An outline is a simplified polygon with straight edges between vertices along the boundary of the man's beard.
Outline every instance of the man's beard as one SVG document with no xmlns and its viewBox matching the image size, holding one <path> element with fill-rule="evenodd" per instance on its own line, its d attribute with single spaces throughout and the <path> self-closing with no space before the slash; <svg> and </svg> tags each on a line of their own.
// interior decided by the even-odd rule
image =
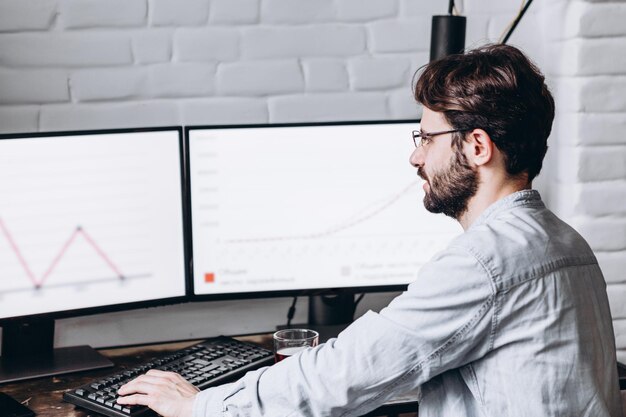
<svg viewBox="0 0 626 417">
<path fill-rule="evenodd" d="M 465 155 L 459 150 L 455 150 L 455 157 L 450 161 L 450 166 L 441 171 L 434 173 L 430 180 L 421 167 L 418 170 L 418 175 L 429 183 L 429 191 L 425 193 L 424 201 L 424 205 L 427 210 L 433 213 L 442 213 L 457 220 L 466 212 L 469 199 L 474 196 L 478 188 L 478 173 L 476 169 L 471 167 Z"/>
</svg>

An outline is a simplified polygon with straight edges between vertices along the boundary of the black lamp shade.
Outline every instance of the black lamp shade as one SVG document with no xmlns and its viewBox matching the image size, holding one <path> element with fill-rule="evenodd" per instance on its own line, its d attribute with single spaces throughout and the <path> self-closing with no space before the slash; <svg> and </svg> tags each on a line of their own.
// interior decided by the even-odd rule
<svg viewBox="0 0 626 417">
<path fill-rule="evenodd" d="M 430 55 L 430 62 L 451 54 L 456 54 L 463 53 L 465 46 L 466 18 L 465 16 L 441 15 L 443 16 L 432 16 L 431 40 Z"/>
</svg>

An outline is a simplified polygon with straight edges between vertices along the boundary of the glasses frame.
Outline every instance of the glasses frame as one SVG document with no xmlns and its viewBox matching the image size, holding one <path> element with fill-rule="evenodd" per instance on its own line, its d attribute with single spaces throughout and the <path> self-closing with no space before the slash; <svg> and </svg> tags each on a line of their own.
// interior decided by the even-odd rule
<svg viewBox="0 0 626 417">
<path fill-rule="evenodd" d="M 427 145 L 432 141 L 434 137 L 450 133 L 461 132 L 465 132 L 469 129 L 455 129 L 451 130 L 434 132 L 423 132 L 420 130 L 412 130 L 412 137 L 415 147 L 418 148 Z"/>
</svg>

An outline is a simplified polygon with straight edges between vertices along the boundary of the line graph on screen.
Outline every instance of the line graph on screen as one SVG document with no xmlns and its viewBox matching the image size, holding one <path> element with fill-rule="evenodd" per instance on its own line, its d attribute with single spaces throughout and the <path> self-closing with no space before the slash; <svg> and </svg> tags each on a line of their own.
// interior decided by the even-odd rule
<svg viewBox="0 0 626 417">
<path fill-rule="evenodd" d="M 133 278 L 145 278 L 151 275 L 146 273 L 129 275 L 124 274 L 119 267 L 88 232 L 82 226 L 77 225 L 66 240 L 62 244 L 56 254 L 40 275 L 36 274 L 26 258 L 23 251 L 4 220 L 0 216 L 0 233 L 9 245 L 11 251 L 21 266 L 32 287 L 20 288 L 1 292 L 12 292 L 33 289 L 38 290 L 44 287 L 67 285 L 83 284 L 86 282 L 72 282 L 60 284 L 50 281 L 59 265 L 66 256 L 70 248 L 81 238 L 94 252 L 108 268 L 112 272 L 111 276 L 89 281 L 91 282 L 118 281 L 122 281 Z"/>
<path fill-rule="evenodd" d="M 371 219 L 382 214 L 401 199 L 414 189 L 420 182 L 414 181 L 395 194 L 387 198 L 374 202 L 361 210 L 352 214 L 343 220 L 333 225 L 314 232 L 299 235 L 283 236 L 271 236 L 255 238 L 240 238 L 224 239 L 222 243 L 253 243 L 283 241 L 318 239 L 333 236 L 343 231 L 351 229 L 369 221 Z"/>
</svg>

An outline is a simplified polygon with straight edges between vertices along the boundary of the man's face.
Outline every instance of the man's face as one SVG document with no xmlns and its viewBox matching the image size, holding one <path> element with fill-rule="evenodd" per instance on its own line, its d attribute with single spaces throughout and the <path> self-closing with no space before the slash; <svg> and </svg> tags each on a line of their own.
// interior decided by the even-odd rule
<svg viewBox="0 0 626 417">
<path fill-rule="evenodd" d="M 452 145 L 452 133 L 435 136 L 422 146 L 415 149 L 410 159 L 411 164 L 418 169 L 418 175 L 425 180 L 424 189 L 425 193 L 424 204 L 427 210 L 434 213 L 441 213 L 458 220 L 467 209 L 469 200 L 477 191 L 479 182 L 477 170 L 469 164 L 468 160 L 462 149 L 458 149 Z M 447 131 L 452 129 L 442 114 L 424 107 L 421 125 L 422 133 Z"/>
</svg>

